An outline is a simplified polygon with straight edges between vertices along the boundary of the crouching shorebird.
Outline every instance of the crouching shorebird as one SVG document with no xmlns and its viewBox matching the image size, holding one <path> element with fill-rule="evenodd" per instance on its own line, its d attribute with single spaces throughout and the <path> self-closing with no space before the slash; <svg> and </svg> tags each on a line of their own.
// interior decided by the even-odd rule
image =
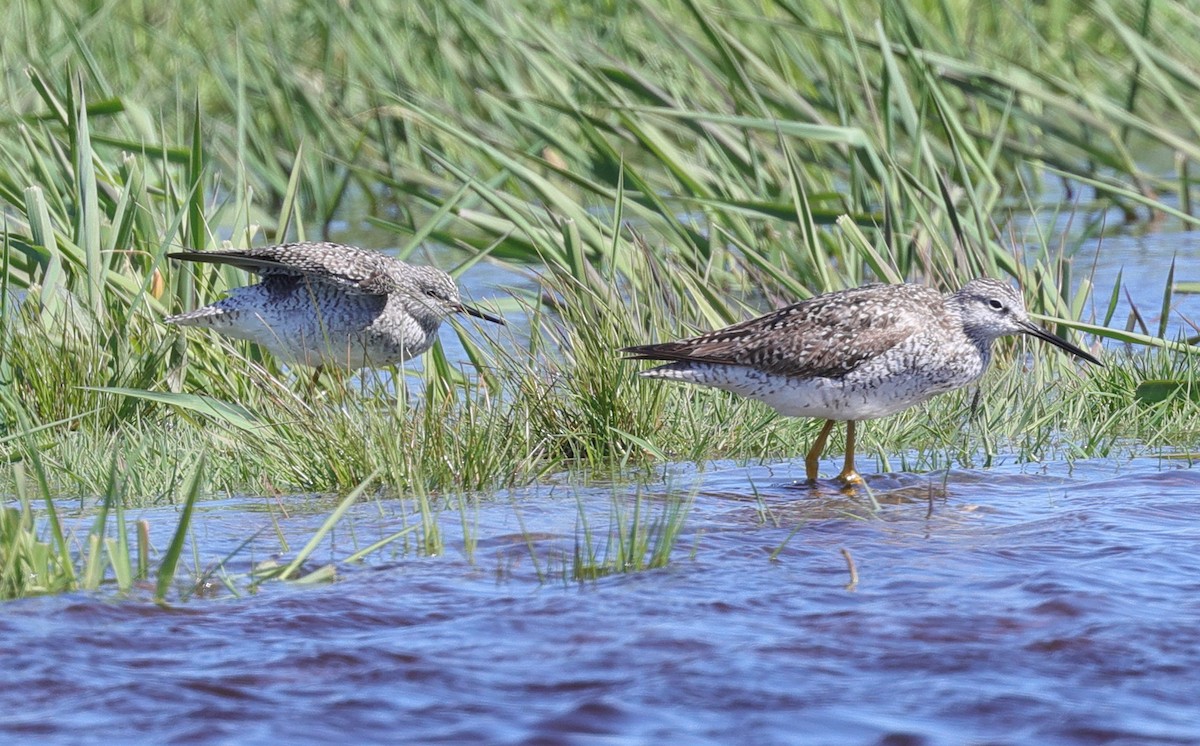
<svg viewBox="0 0 1200 746">
<path fill-rule="evenodd" d="M 231 290 L 226 298 L 197 310 L 165 318 L 164 323 L 213 329 L 225 335 L 258 343 L 283 361 L 317 367 L 330 366 L 351 369 L 387 366 L 418 356 L 433 346 L 440 323 L 453 313 L 464 313 L 502 325 L 505 321 L 463 303 L 456 285 L 448 274 L 434 267 L 411 265 L 377 252 L 327 242 L 305 242 L 239 250 L 170 253 L 169 257 L 185 261 L 228 264 L 260 275 L 259 283 Z"/>
<path fill-rule="evenodd" d="M 988 367 L 993 341 L 1004 336 L 1029 333 L 1093 364 L 1102 364 L 1096 357 L 1030 322 L 1020 295 L 1009 285 L 990 278 L 970 280 L 961 290 L 945 296 L 928 287 L 911 284 L 877 284 L 821 295 L 748 321 L 685 340 L 623 348 L 629 359 L 664 361 L 668 364 L 641 372 L 641 376 L 687 382 L 722 389 L 764 402 L 783 415 L 822 418 L 826 421 L 806 457 L 806 473 L 810 484 L 817 480 L 819 459 L 835 421 L 847 421 L 846 454 L 839 480 L 850 485 L 864 481 L 854 468 L 855 422 L 887 416 L 978 380 Z"/>
</svg>

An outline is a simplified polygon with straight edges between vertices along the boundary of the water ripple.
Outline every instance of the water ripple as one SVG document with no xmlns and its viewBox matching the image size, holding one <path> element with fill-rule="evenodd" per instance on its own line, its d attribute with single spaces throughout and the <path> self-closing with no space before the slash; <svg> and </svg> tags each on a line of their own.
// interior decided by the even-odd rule
<svg viewBox="0 0 1200 746">
<path fill-rule="evenodd" d="M 178 743 L 363 741 L 549 743 L 605 741 L 935 743 L 1188 743 L 1200 740 L 1194 692 L 1200 689 L 1200 472 L 1143 460 L 893 476 L 873 481 L 874 499 L 798 488 L 785 476 L 793 466 L 720 466 L 695 476 L 697 493 L 671 564 L 662 570 L 612 575 L 582 584 L 545 574 L 547 557 L 571 557 L 581 510 L 603 535 L 612 486 L 562 501 L 515 492 L 529 537 L 519 532 L 508 500 L 480 505 L 474 560 L 468 560 L 457 516 L 442 521 L 448 550 L 439 558 L 399 553 L 358 568 L 343 566 L 338 583 L 315 587 L 274 585 L 241 599 L 197 600 L 170 608 L 101 594 L 76 594 L 10 603 L 0 618 L 0 659 L 9 685 L 0 689 L 0 732 L 13 739 L 83 743 L 135 740 Z M 198 515 L 217 519 L 197 530 L 219 545 L 232 544 L 271 518 L 236 501 Z M 320 524 L 323 512 L 296 510 L 282 526 L 300 537 Z M 397 530 L 374 505 L 354 519 L 364 534 Z M 855 563 L 859 584 L 849 592 L 845 549 Z M 672 495 L 646 494 L 650 511 Z"/>
</svg>

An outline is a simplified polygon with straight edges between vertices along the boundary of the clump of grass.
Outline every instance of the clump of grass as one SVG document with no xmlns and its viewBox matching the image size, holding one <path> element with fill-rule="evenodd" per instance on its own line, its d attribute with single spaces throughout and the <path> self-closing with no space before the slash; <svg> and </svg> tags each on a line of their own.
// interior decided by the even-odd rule
<svg viewBox="0 0 1200 746">
<path fill-rule="evenodd" d="M 608 530 L 599 535 L 594 529 L 583 505 L 579 504 L 579 518 L 570 568 L 564 566 L 564 580 L 585 581 L 598 579 L 609 575 L 638 572 L 666 567 L 684 528 L 692 498 L 672 497 L 654 506 L 638 487 L 631 500 L 622 495 L 613 495 Z"/>
<path fill-rule="evenodd" d="M 157 577 L 155 598 L 162 602 L 174 577 L 183 543 L 190 525 L 190 509 L 199 491 L 201 468 L 196 469 L 176 531 L 176 539 L 153 571 L 150 564 L 149 525 L 144 521 L 135 522 L 131 540 L 130 524 L 125 515 L 126 484 L 117 459 L 111 463 L 108 486 L 88 532 L 78 541 L 66 534 L 58 514 L 59 509 L 43 464 L 35 448 L 26 452 L 24 460 L 11 463 L 17 505 L 0 508 L 0 599 L 77 590 L 96 590 L 111 583 L 122 593 L 130 593 L 137 584 L 149 581 L 152 573 Z M 32 491 L 30 485 L 30 471 L 33 477 Z"/>
</svg>

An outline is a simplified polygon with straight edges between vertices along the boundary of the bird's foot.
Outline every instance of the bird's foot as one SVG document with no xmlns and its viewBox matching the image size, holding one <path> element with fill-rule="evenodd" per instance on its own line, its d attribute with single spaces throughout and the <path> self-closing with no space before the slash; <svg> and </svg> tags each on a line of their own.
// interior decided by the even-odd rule
<svg viewBox="0 0 1200 746">
<path fill-rule="evenodd" d="M 845 487 L 850 488 L 861 486 L 865 484 L 865 480 L 856 470 L 850 469 L 848 470 L 843 470 L 835 479 Z"/>
<path fill-rule="evenodd" d="M 832 479 L 807 478 L 793 481 L 792 486 L 800 489 L 819 490 L 834 488 L 851 493 L 855 488 L 866 485 L 865 479 L 855 471 L 848 474 L 843 473 Z"/>
</svg>

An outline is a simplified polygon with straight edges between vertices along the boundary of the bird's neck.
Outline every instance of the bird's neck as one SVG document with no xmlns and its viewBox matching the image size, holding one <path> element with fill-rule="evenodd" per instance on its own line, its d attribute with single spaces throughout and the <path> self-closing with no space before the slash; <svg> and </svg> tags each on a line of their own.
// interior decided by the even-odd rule
<svg viewBox="0 0 1200 746">
<path fill-rule="evenodd" d="M 962 307 L 952 299 L 949 304 L 952 309 L 952 313 L 958 317 L 963 335 L 978 350 L 982 363 L 982 367 L 986 369 L 990 361 L 993 342 L 995 342 L 996 337 L 978 326 L 972 324 L 966 319 Z"/>
</svg>

